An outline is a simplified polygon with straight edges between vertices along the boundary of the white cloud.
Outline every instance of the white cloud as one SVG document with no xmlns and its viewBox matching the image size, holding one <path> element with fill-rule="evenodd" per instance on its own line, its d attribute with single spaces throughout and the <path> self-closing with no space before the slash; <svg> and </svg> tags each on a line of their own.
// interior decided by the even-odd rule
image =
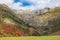
<svg viewBox="0 0 60 40">
<path fill-rule="evenodd" d="M 34 9 L 34 6 L 33 5 L 24 7 L 20 5 L 22 5 L 22 3 L 20 2 L 14 3 L 14 1 L 12 0 L 0 0 L 0 4 L 6 4 L 7 5 L 12 9 L 21 10 L 19 9 L 27 10 L 31 9 L 30 10 Z"/>
<path fill-rule="evenodd" d="M 13 0 L 0 0 L 0 4 L 4 3 L 5 4 L 9 4 L 13 3 Z"/>
<path fill-rule="evenodd" d="M 21 6 L 19 6 L 23 4 L 19 2 L 15 3 L 9 5 L 11 8 L 19 10 Z"/>
<path fill-rule="evenodd" d="M 23 9 L 23 10 L 33 10 L 34 9 L 44 8 L 44 7 L 54 7 L 54 6 L 60 6 L 60 0 L 26 0 L 26 1 L 33 3 L 35 5 L 27 6 L 23 7 L 21 2 L 14 3 L 14 0 L 0 0 L 0 4 L 4 3 L 4 4 L 8 5 L 10 8 L 18 10 Z M 20 1 L 23 1 L 23 0 Z M 25 1 L 25 0 L 24 0 Z"/>
<path fill-rule="evenodd" d="M 41 8 L 47 7 L 51 7 L 60 6 L 60 0 L 29 0 L 29 1 L 34 3 L 36 5 L 34 7 L 38 9 Z"/>
</svg>

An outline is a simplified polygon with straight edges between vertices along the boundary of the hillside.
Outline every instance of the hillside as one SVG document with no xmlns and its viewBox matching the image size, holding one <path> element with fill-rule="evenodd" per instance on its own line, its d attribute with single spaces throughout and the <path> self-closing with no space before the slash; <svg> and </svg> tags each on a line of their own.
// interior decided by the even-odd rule
<svg viewBox="0 0 60 40">
<path fill-rule="evenodd" d="M 0 21 L 1 21 L 1 23 L 3 26 L 0 26 L 1 27 L 1 30 L 0 33 L 3 32 L 3 30 L 6 31 L 7 30 L 8 33 L 5 32 L 5 34 L 12 35 L 14 34 L 16 36 L 14 33 L 17 31 L 17 35 L 19 33 L 19 36 L 23 35 L 23 34 L 21 34 L 21 32 L 19 33 L 19 32 L 17 28 L 19 28 L 20 31 L 22 29 L 23 30 L 24 29 L 23 27 L 25 27 L 26 25 L 24 23 L 21 19 L 17 18 L 17 16 L 15 14 L 9 7 L 3 4 L 0 4 Z M 5 30 L 6 27 L 8 27 L 8 29 Z M 12 33 L 12 31 L 16 31 Z M 11 32 L 8 31 L 11 30 Z M 19 25 L 19 27 L 17 27 Z M 4 29 L 2 29 L 3 27 Z M 4 33 L 1 33 L 4 34 Z M 4 35 L 7 36 L 7 35 Z M 23 25 L 21 26 L 21 25 Z M 10 27 L 12 27 L 10 28 Z M 5 26 L 4 26 L 5 25 Z M 19 27 L 20 27 L 20 28 Z M 23 28 L 23 29 L 22 29 Z M 12 33 L 12 34 L 11 33 Z"/>
<path fill-rule="evenodd" d="M 12 35 L 15 36 L 18 35 L 18 36 L 27 36 L 28 35 L 28 36 L 31 36 L 32 35 L 32 36 L 49 35 L 49 34 L 59 31 L 60 30 L 60 18 L 59 17 L 60 17 L 60 7 L 50 8 L 49 11 L 48 8 L 47 9 L 43 9 L 43 10 L 41 9 L 41 10 L 37 10 L 37 11 L 34 10 L 34 11 L 31 11 L 31 12 L 28 11 L 28 12 L 27 11 L 23 11 L 22 12 L 20 11 L 19 13 L 18 11 L 15 11 L 11 9 L 6 5 L 5 4 L 0 4 L 0 29 L 4 28 L 3 30 L 5 30 L 6 27 L 8 27 L 8 29 L 7 30 L 9 31 L 9 30 L 12 30 L 10 32 L 6 33 L 7 35 Z M 13 31 L 12 31 L 13 29 L 16 31 L 14 33 L 12 33 Z M 14 33 L 16 33 L 17 32 L 17 34 L 15 35 Z M 5 24 L 6 26 L 4 26 Z M 30 27 L 32 27 L 30 28 Z M 21 31 L 23 31 L 21 32 Z M 23 14 L 22 13 L 23 13 Z M 3 26 L 2 25 L 3 25 Z M 9 29 L 9 30 L 8 29 Z M 0 33 L 1 33 L 1 32 Z M 11 34 L 12 33 L 12 34 Z M 21 33 L 22 33 L 22 34 Z M 19 34 L 19 35 L 18 34 Z M 6 36 L 6 35 L 5 36 Z"/>
</svg>

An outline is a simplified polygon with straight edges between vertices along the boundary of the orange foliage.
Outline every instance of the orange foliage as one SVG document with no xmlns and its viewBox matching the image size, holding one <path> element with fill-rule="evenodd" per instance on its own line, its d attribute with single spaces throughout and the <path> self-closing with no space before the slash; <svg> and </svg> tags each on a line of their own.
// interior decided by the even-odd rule
<svg viewBox="0 0 60 40">
<path fill-rule="evenodd" d="M 3 24 L 3 26 L 1 30 L 2 34 L 9 32 L 10 33 L 13 35 L 22 36 L 24 36 L 24 32 L 16 29 L 16 28 L 13 27 L 9 25 L 5 24 Z"/>
</svg>

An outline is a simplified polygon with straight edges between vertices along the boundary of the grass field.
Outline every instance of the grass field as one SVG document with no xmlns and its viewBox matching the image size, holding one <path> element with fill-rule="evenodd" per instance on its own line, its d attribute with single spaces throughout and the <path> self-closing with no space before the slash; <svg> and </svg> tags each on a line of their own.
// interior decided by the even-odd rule
<svg viewBox="0 0 60 40">
<path fill-rule="evenodd" d="M 21 36 L 23 37 L 0 37 L 0 40 L 60 40 L 60 36 L 27 36 L 25 37 Z"/>
</svg>

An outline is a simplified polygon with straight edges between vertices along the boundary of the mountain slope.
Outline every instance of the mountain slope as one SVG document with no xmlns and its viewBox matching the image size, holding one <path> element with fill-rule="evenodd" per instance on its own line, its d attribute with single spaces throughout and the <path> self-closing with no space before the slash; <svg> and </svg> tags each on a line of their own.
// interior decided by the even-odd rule
<svg viewBox="0 0 60 40">
<path fill-rule="evenodd" d="M 60 7 L 52 8 L 50 10 L 47 10 L 47 11 L 46 10 L 44 11 L 43 9 L 42 12 L 39 12 L 39 14 L 35 16 L 34 14 L 34 12 L 30 12 L 33 13 L 33 14 L 30 15 L 31 17 L 30 18 L 27 18 L 25 19 L 26 18 L 20 19 L 20 16 L 19 15 L 16 15 L 16 13 L 15 12 L 13 12 L 13 10 L 10 9 L 9 7 L 3 4 L 0 4 L 0 19 L 1 21 L 4 22 L 5 19 L 9 19 L 9 21 L 8 22 L 10 21 L 12 23 L 14 22 L 15 23 L 14 26 L 19 26 L 15 28 L 18 28 L 18 29 L 23 29 L 25 33 L 27 31 L 28 32 L 28 29 L 31 26 L 34 29 L 35 32 L 33 33 L 33 35 L 48 35 L 49 34 L 57 31 L 60 30 L 60 27 L 59 26 L 60 26 L 60 18 L 59 17 L 60 17 Z M 28 17 L 29 15 L 25 16 Z M 35 14 L 37 14 L 37 12 Z M 23 17 L 24 17 L 24 14 Z M 28 20 L 26 21 L 26 20 Z M 12 22 L 12 21 L 14 21 Z M 10 24 L 8 23 L 10 25 Z M 12 26 L 12 24 L 11 25 Z M 32 15 L 32 16 L 31 16 Z M 11 20 L 12 20 L 12 21 Z M 27 33 L 28 34 L 28 33 Z"/>
</svg>

